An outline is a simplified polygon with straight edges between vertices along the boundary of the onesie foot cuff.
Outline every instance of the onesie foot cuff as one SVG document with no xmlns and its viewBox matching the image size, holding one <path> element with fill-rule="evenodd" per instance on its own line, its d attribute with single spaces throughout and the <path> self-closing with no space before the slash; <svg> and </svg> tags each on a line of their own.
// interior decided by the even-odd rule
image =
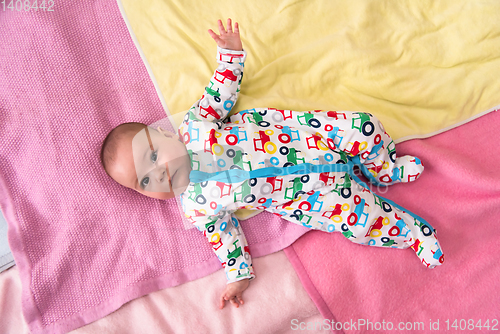
<svg viewBox="0 0 500 334">
<path fill-rule="evenodd" d="M 403 183 L 412 182 L 418 179 L 422 173 L 424 169 L 424 167 L 420 159 L 412 156 L 406 155 L 396 159 L 394 170 L 395 171 L 399 172 L 394 174 L 398 176 L 392 181 L 398 181 Z"/>
<path fill-rule="evenodd" d="M 425 224 L 423 224 L 421 229 L 421 233 L 414 239 L 411 241 L 413 242 L 410 246 L 419 258 L 422 264 L 431 269 L 442 264 L 444 261 L 444 256 L 440 245 L 437 239 L 435 231 L 431 232 Z"/>
</svg>

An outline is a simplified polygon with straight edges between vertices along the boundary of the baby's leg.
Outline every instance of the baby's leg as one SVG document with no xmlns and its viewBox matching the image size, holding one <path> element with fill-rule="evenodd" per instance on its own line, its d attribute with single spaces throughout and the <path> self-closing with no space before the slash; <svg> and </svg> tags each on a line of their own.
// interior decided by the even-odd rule
<svg viewBox="0 0 500 334">
<path fill-rule="evenodd" d="M 421 174 L 424 168 L 422 163 L 417 157 L 409 156 L 397 157 L 395 145 L 392 139 L 385 130 L 382 123 L 374 116 L 370 114 L 358 112 L 344 114 L 350 124 L 350 128 L 346 129 L 342 132 L 339 131 L 339 136 L 333 138 L 333 142 L 337 149 L 341 150 L 349 155 L 354 163 L 360 166 L 363 173 L 369 178 L 370 182 L 377 184 L 388 185 L 403 182 L 410 182 L 416 180 Z"/>
<path fill-rule="evenodd" d="M 341 151 L 348 155 L 354 163 L 358 164 L 372 183 L 387 185 L 402 182 L 410 182 L 416 180 L 424 169 L 422 163 L 418 158 L 410 156 L 397 157 L 394 143 L 391 137 L 386 133 L 382 124 L 378 119 L 370 114 L 360 112 L 340 111 L 309 111 L 303 112 L 297 111 L 270 109 L 257 109 L 244 111 L 231 117 L 231 122 L 244 123 L 243 117 L 251 117 L 248 115 L 259 115 L 251 120 L 272 124 L 281 121 L 283 126 L 288 126 L 294 129 L 302 130 L 316 136 L 305 139 L 308 146 L 311 145 L 311 149 L 330 149 L 337 152 Z"/>
<path fill-rule="evenodd" d="M 299 199 L 273 211 L 286 219 L 310 228 L 331 232 L 340 232 L 351 241 L 360 244 L 405 249 L 411 247 L 424 265 L 430 268 L 440 265 L 444 260 L 442 252 L 434 230 L 427 222 L 391 202 L 379 197 L 352 180 L 351 188 L 339 188 L 319 196 L 316 191 L 301 195 Z"/>
<path fill-rule="evenodd" d="M 424 168 L 420 160 L 412 156 L 397 157 L 395 145 L 392 139 L 385 130 L 381 122 L 374 116 L 367 113 L 343 111 L 324 111 L 303 113 L 309 116 L 308 125 L 296 125 L 307 131 L 314 131 L 322 137 L 322 141 L 331 149 L 335 151 L 341 151 L 347 154 L 355 164 L 359 165 L 364 173 L 372 183 L 386 185 L 402 182 L 410 182 L 416 180 L 420 175 Z"/>
</svg>

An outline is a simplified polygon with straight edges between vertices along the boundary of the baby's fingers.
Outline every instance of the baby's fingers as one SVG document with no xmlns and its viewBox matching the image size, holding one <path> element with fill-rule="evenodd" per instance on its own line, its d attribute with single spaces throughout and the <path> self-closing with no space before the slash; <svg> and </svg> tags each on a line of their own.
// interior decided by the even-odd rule
<svg viewBox="0 0 500 334">
<path fill-rule="evenodd" d="M 212 29 L 209 29 L 208 32 L 213 39 L 217 41 L 219 38 L 220 40 L 220 36 L 215 33 Z"/>
<path fill-rule="evenodd" d="M 221 46 L 223 43 L 223 42 L 219 35 L 218 35 L 210 29 L 209 28 L 208 32 L 213 39 L 217 44 L 217 45 Z"/>
<path fill-rule="evenodd" d="M 223 309 L 224 308 L 226 299 L 225 298 L 223 294 L 220 299 L 219 308 L 219 309 Z"/>
<path fill-rule="evenodd" d="M 230 299 L 231 304 L 233 304 L 237 309 L 239 306 L 239 304 L 236 297 Z"/>
<path fill-rule="evenodd" d="M 228 32 L 225 29 L 221 20 L 218 20 L 218 26 L 220 34 L 221 35 L 225 34 L 226 33 Z"/>
</svg>

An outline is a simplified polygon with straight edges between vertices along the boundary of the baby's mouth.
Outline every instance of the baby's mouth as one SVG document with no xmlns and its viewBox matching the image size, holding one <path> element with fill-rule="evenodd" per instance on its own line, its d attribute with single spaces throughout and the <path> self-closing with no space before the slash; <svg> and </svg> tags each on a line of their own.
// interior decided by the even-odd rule
<svg viewBox="0 0 500 334">
<path fill-rule="evenodd" d="M 173 192 L 174 190 L 173 184 L 173 180 L 177 172 L 177 169 L 171 176 L 168 170 L 167 168 L 167 171 L 168 183 L 170 187 L 170 191 Z"/>
<path fill-rule="evenodd" d="M 173 179 L 176 174 L 176 172 L 174 172 L 174 173 L 171 177 L 170 175 L 169 182 L 170 187 L 173 191 Z"/>
<path fill-rule="evenodd" d="M 167 162 L 165 162 L 165 167 L 166 167 L 165 171 L 167 175 L 168 183 L 169 187 L 169 192 L 172 192 L 173 190 L 172 179 L 176 172 L 176 170 L 171 176 L 170 173 L 169 167 Z"/>
</svg>

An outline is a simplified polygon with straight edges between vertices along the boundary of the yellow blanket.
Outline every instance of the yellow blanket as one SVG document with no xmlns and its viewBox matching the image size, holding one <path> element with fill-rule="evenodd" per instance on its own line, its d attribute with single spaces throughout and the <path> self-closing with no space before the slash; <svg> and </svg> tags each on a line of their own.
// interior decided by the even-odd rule
<svg viewBox="0 0 500 334">
<path fill-rule="evenodd" d="M 500 104 L 500 0 L 471 1 L 467 0 L 392 0 L 357 0 L 279 1 L 257 0 L 248 1 L 152 0 L 139 1 L 121 0 L 127 19 L 148 62 L 171 114 L 184 113 L 201 95 L 217 65 L 215 61 L 216 45 L 207 33 L 209 27 L 217 31 L 216 20 L 230 18 L 239 22 L 244 47 L 248 53 L 241 93 L 236 110 L 258 107 L 271 107 L 296 110 L 320 109 L 366 111 L 374 114 L 382 120 L 388 131 L 398 142 L 410 138 L 428 136 L 465 122 L 486 112 Z"/>
<path fill-rule="evenodd" d="M 217 32 L 217 19 L 231 18 L 239 23 L 244 48 L 248 53 L 239 100 L 233 111 L 257 107 L 272 107 L 281 109 L 304 110 L 318 109 L 364 111 L 375 114 L 384 124 L 388 133 L 398 142 L 408 139 L 429 136 L 464 123 L 494 109 L 500 102 L 500 0 L 471 1 L 467 0 L 312 0 L 308 1 L 230 0 L 207 1 L 197 0 L 118 0 L 132 34 L 156 84 L 167 112 L 174 115 L 178 125 L 185 112 L 202 94 L 217 65 L 215 59 L 216 45 L 207 32 L 210 27 Z"/>
</svg>

